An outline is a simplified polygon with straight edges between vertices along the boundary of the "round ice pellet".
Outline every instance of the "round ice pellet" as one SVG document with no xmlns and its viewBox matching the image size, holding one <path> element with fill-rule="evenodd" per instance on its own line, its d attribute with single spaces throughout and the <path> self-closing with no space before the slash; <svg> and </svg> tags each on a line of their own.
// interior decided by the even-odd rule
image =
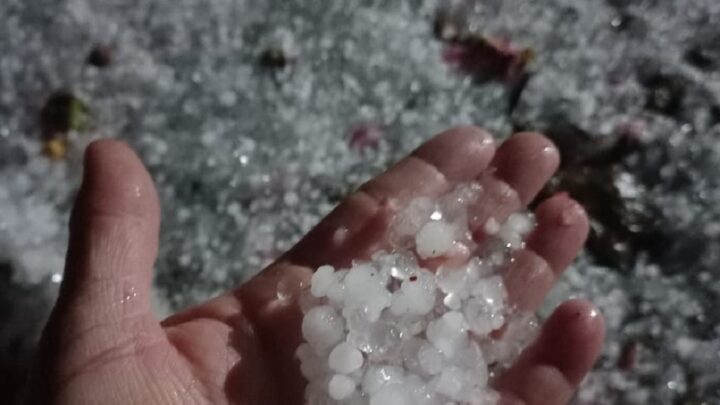
<svg viewBox="0 0 720 405">
<path fill-rule="evenodd" d="M 436 391 L 441 394 L 453 400 L 460 400 L 464 384 L 464 371 L 457 367 L 447 367 L 439 376 L 436 385 Z"/>
<path fill-rule="evenodd" d="M 342 342 L 335 347 L 331 352 L 328 359 L 328 364 L 330 368 L 340 373 L 348 374 L 362 367 L 363 363 L 363 358 L 362 354 L 358 349 L 346 342 Z"/>
<path fill-rule="evenodd" d="M 388 385 L 383 387 L 377 392 L 370 397 L 369 405 L 412 405 L 411 392 L 399 383 L 398 385 Z"/>
<path fill-rule="evenodd" d="M 430 322 L 426 330 L 426 334 L 429 341 L 448 358 L 452 357 L 467 339 L 466 327 L 463 315 L 456 311 L 452 311 L 443 315 L 440 319 L 436 319 Z"/>
<path fill-rule="evenodd" d="M 470 288 L 469 282 L 476 277 L 474 267 L 456 267 L 440 266 L 436 274 L 436 280 L 437 284 L 443 292 L 455 294 L 464 299 L 469 294 Z"/>
<path fill-rule="evenodd" d="M 328 384 L 328 392 L 331 398 L 339 401 L 345 399 L 349 397 L 354 393 L 356 385 L 354 381 L 350 377 L 340 374 L 335 374 L 330 380 Z"/>
<path fill-rule="evenodd" d="M 461 309 L 462 302 L 460 297 L 458 294 L 448 293 L 443 299 L 443 304 L 450 309 L 455 310 Z"/>
<path fill-rule="evenodd" d="M 328 349 L 341 340 L 344 335 L 344 322 L 335 309 L 329 306 L 319 306 L 309 310 L 305 315 L 301 327 L 303 336 L 308 343 L 318 350 L 324 350 Z"/>
<path fill-rule="evenodd" d="M 533 227 L 533 220 L 531 216 L 527 214 L 518 212 L 512 214 L 507 218 L 506 223 L 516 232 L 522 235 L 527 234 Z"/>
<path fill-rule="evenodd" d="M 494 276 L 478 280 L 473 286 L 471 292 L 473 296 L 477 297 L 483 301 L 489 306 L 495 307 L 499 307 L 503 306 L 507 295 L 503 280 L 502 280 L 501 276 Z"/>
<path fill-rule="evenodd" d="M 351 307 L 360 308 L 365 306 L 379 296 L 386 294 L 387 292 L 383 282 L 384 278 L 381 273 L 372 266 L 364 264 L 352 268 L 347 274 L 344 280 L 345 286 L 345 301 L 346 305 Z"/>
<path fill-rule="evenodd" d="M 390 309 L 391 313 L 396 316 L 400 316 L 408 314 L 410 310 L 408 301 L 404 293 L 400 289 L 392 295 L 392 299 Z"/>
<path fill-rule="evenodd" d="M 319 298 L 325 296 L 335 280 L 334 273 L 334 268 L 328 265 L 319 267 L 313 275 L 311 279 L 311 294 L 314 296 Z"/>
<path fill-rule="evenodd" d="M 489 306 L 481 300 L 477 298 L 473 298 L 468 300 L 463 309 L 463 312 L 470 328 L 473 332 L 481 334 L 487 334 L 501 327 L 504 322 L 504 318 L 497 308 Z"/>
<path fill-rule="evenodd" d="M 373 394 L 379 391 L 383 387 L 387 385 L 402 383 L 404 373 L 401 367 L 386 365 L 384 366 L 372 366 L 368 368 L 363 378 L 362 385 L 362 390 L 368 394 Z"/>
<path fill-rule="evenodd" d="M 456 228 L 452 225 L 442 221 L 430 221 L 423 226 L 417 234 L 415 238 L 417 253 L 423 258 L 431 258 L 444 256 L 452 251 L 454 247 Z"/>
<path fill-rule="evenodd" d="M 434 308 L 436 294 L 435 293 L 435 283 L 426 277 L 418 277 L 414 279 L 413 278 L 403 281 L 401 289 L 408 303 L 408 312 L 417 315 L 424 315 L 430 312 Z"/>
<path fill-rule="evenodd" d="M 443 365 L 443 355 L 436 347 L 429 343 L 424 343 L 418 352 L 418 360 L 421 367 L 425 372 L 431 375 L 435 375 L 442 371 Z"/>
<path fill-rule="evenodd" d="M 491 217 L 491 218 L 487 220 L 484 226 L 484 230 L 487 235 L 495 235 L 499 232 L 500 228 L 500 225 L 496 219 Z"/>
</svg>

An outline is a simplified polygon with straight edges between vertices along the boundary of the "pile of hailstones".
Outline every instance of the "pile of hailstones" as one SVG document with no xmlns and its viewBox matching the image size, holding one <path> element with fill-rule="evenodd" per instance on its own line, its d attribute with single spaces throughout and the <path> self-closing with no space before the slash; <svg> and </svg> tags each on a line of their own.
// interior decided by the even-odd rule
<svg viewBox="0 0 720 405">
<path fill-rule="evenodd" d="M 494 404 L 500 397 L 487 383 L 493 374 L 509 364 L 532 338 L 536 325 L 533 315 L 510 310 L 500 270 L 512 251 L 523 247 L 523 238 L 535 225 L 530 213 L 514 213 L 503 224 L 491 218 L 482 225 L 482 247 L 475 243 L 470 228 L 473 210 L 484 192 L 479 184 L 467 184 L 438 199 L 416 198 L 395 219 L 391 227 L 391 249 L 374 254 L 370 262 L 355 262 L 348 270 L 322 266 L 315 272 L 306 296 L 302 331 L 305 341 L 297 350 L 302 372 L 309 382 L 305 393 L 307 405 L 341 404 L 412 405 Z"/>
</svg>

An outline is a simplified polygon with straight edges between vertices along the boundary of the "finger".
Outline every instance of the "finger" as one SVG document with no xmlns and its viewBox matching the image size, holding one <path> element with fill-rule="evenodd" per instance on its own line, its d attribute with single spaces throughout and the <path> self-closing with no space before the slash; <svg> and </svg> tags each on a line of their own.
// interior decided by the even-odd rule
<svg viewBox="0 0 720 405">
<path fill-rule="evenodd" d="M 599 355 L 604 337 L 604 320 L 595 307 L 587 301 L 577 300 L 570 300 L 558 307 L 546 322 L 537 340 L 523 352 L 514 365 L 499 377 L 495 384 L 497 389 L 506 397 L 519 399 L 528 405 L 557 405 L 566 404 Z"/>
<path fill-rule="evenodd" d="M 544 259 L 530 250 L 524 249 L 514 253 L 510 265 L 502 271 L 502 276 L 507 292 L 509 302 L 519 310 L 530 311 L 535 311 L 543 302 L 546 295 L 552 287 L 555 281 L 555 277 L 552 270 Z"/>
<path fill-rule="evenodd" d="M 255 404 L 278 403 L 278 393 L 266 388 L 277 383 L 274 373 L 276 364 L 268 360 L 267 353 L 273 350 L 263 346 L 265 342 L 258 339 L 255 328 L 246 315 L 242 303 L 231 292 L 214 298 L 197 306 L 186 309 L 167 318 L 161 324 L 173 351 L 180 355 L 181 363 L 193 365 L 190 383 L 181 383 L 170 388 L 174 393 L 178 386 L 190 387 L 197 385 L 213 388 L 204 393 L 204 404 L 207 400 L 211 403 Z M 170 368 L 171 377 L 166 379 L 172 381 L 178 370 Z M 174 403 L 178 400 L 176 394 L 168 403 Z"/>
<path fill-rule="evenodd" d="M 449 129 L 431 139 L 414 151 L 413 155 L 427 162 L 437 168 L 450 183 L 466 182 L 477 176 L 487 168 L 495 152 L 495 147 L 492 135 L 481 128 L 470 126 Z"/>
<path fill-rule="evenodd" d="M 130 307 L 141 309 L 150 308 L 150 296 L 153 265 L 157 254 L 160 216 L 158 200 L 154 184 L 139 158 L 123 143 L 111 140 L 103 140 L 91 144 L 86 151 L 83 183 L 74 208 L 71 223 L 71 234 L 65 278 L 61 288 L 62 297 L 73 297 L 77 300 L 87 300 L 95 306 L 94 314 L 107 317 L 126 314 Z"/>
<path fill-rule="evenodd" d="M 370 250 L 374 244 L 379 241 L 391 219 L 392 215 L 391 210 L 387 202 L 379 202 L 369 195 L 361 191 L 357 191 L 347 197 L 327 216 L 295 245 L 278 259 L 278 262 L 285 262 L 315 268 L 325 264 L 329 264 L 338 267 L 348 264 L 358 252 L 365 252 Z"/>
<path fill-rule="evenodd" d="M 491 163 L 491 170 L 483 173 L 477 180 L 484 190 L 483 197 L 475 204 L 469 207 L 470 217 L 470 226 L 477 238 L 482 240 L 484 233 L 484 226 L 490 218 L 502 223 L 512 213 L 521 209 L 535 196 L 556 170 L 559 164 L 559 155 L 557 150 L 549 140 L 543 136 L 535 133 L 519 133 L 511 137 L 499 147 Z"/>
<path fill-rule="evenodd" d="M 510 301 L 520 309 L 534 312 L 542 303 L 557 278 L 579 253 L 587 237 L 589 226 L 587 217 L 582 207 L 565 194 L 558 194 L 542 202 L 536 211 L 537 226 L 526 239 L 526 248 L 515 253 L 511 262 L 503 272 L 503 276 Z"/>
<path fill-rule="evenodd" d="M 560 159 L 558 150 L 551 141 L 541 134 L 527 132 L 515 134 L 499 147 L 492 163 L 496 176 L 506 182 L 517 192 L 522 204 L 527 205 L 538 193 L 558 168 Z"/>
<path fill-rule="evenodd" d="M 242 307 L 236 298 L 230 294 L 223 294 L 207 301 L 198 306 L 194 306 L 173 314 L 161 321 L 160 324 L 163 328 L 170 328 L 190 322 L 196 319 L 202 319 L 215 320 L 221 322 L 228 322 L 239 313 L 242 312 Z"/>
<path fill-rule="evenodd" d="M 442 133 L 422 145 L 410 155 L 384 173 L 365 184 L 359 190 L 348 197 L 304 238 L 279 260 L 315 268 L 323 264 L 342 266 L 355 258 L 361 258 L 376 249 L 379 243 L 383 242 L 391 217 L 395 211 L 410 199 L 420 195 L 437 196 L 448 190 L 452 183 L 471 180 L 487 167 L 494 153 L 494 146 L 490 135 L 481 129 L 473 127 L 460 127 Z"/>
<path fill-rule="evenodd" d="M 61 285 L 59 298 L 45 332 L 43 340 L 50 345 L 54 345 L 58 355 L 64 357 L 63 366 L 72 369 L 104 353 L 110 353 L 116 347 L 132 347 L 128 343 L 142 340 L 149 334 L 161 332 L 152 314 L 150 296 L 153 264 L 157 250 L 159 226 L 159 206 L 155 188 L 149 175 L 136 155 L 125 145 L 117 141 L 105 140 L 90 144 L 85 155 L 84 178 L 71 218 L 70 240 L 64 279 Z"/>
<path fill-rule="evenodd" d="M 557 276 L 573 261 L 586 241 L 589 230 L 589 223 L 587 215 L 583 207 L 564 193 L 560 193 L 542 202 L 538 207 L 535 212 L 538 225 L 528 237 L 527 246 L 547 262 Z"/>
<path fill-rule="evenodd" d="M 481 129 L 473 127 L 461 127 L 446 131 L 429 140 L 386 172 L 363 185 L 359 188 L 371 195 L 377 200 L 392 200 L 401 206 L 418 196 L 437 196 L 446 191 L 455 183 L 471 180 L 485 170 L 493 155 L 494 147 L 491 135 Z"/>
<path fill-rule="evenodd" d="M 313 272 L 310 268 L 281 263 L 272 265 L 238 288 L 234 296 L 241 302 L 246 315 L 253 325 L 264 347 L 268 349 L 266 353 L 276 370 L 276 376 L 283 386 L 281 396 L 285 403 L 291 403 L 298 398 L 302 398 L 306 382 L 300 372 L 298 360 L 295 355 L 296 350 L 302 341 L 301 330 L 302 316 L 300 299 L 303 288 L 309 284 Z"/>
</svg>

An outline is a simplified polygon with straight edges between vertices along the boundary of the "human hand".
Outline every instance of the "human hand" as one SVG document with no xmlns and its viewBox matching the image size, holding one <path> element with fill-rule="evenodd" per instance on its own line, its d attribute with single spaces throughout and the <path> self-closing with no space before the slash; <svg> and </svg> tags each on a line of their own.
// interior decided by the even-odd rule
<svg viewBox="0 0 720 405">
<path fill-rule="evenodd" d="M 387 227 L 393 213 L 416 195 L 436 196 L 449 190 L 453 184 L 481 178 L 488 193 L 481 214 L 501 219 L 530 202 L 558 167 L 558 152 L 546 138 L 536 134 L 517 134 L 496 149 L 489 135 L 476 127 L 450 129 L 427 142 L 414 153 L 349 196 L 294 247 L 250 281 L 214 299 L 158 322 L 152 311 L 150 300 L 153 265 L 157 252 L 160 215 L 157 195 L 151 178 L 136 155 L 121 142 L 106 140 L 93 143 L 86 152 L 85 176 L 71 220 L 71 237 L 65 273 L 58 300 L 39 345 L 39 357 L 28 398 L 30 403 L 78 404 L 302 404 L 304 384 L 294 353 L 302 339 L 300 329 L 302 317 L 297 301 L 302 284 L 308 281 L 313 269 L 322 264 L 347 265 L 353 258 L 366 258 L 387 236 Z M 599 353 L 604 335 L 604 320 L 589 302 L 572 300 L 560 305 L 545 323 L 538 338 L 494 384 L 507 404 L 566 404 Z M 560 273 L 572 261 L 583 244 L 589 228 L 583 208 L 563 194 L 542 202 L 536 211 L 538 225 L 503 276 L 511 303 L 524 310 L 536 310 Z M 341 227 L 347 230 L 342 242 L 333 237 Z"/>
</svg>

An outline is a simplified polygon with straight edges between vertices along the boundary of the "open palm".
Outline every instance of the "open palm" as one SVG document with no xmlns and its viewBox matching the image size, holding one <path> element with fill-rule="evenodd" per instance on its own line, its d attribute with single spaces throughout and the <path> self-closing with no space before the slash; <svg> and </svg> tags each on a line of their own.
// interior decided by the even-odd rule
<svg viewBox="0 0 720 405">
<path fill-rule="evenodd" d="M 318 264 L 348 265 L 353 258 L 364 258 L 386 242 L 388 225 L 393 213 L 415 196 L 437 196 L 451 189 L 456 182 L 481 181 L 486 192 L 480 215 L 502 219 L 530 202 L 558 167 L 558 152 L 541 134 L 516 134 L 496 149 L 489 134 L 475 127 L 453 128 L 431 139 L 406 158 L 353 193 L 299 243 L 253 279 L 219 297 L 159 322 L 152 313 L 150 299 L 153 265 L 157 251 L 160 215 L 157 195 L 151 178 L 136 155 L 123 143 L 107 140 L 93 143 L 86 152 L 84 181 L 73 212 L 66 270 L 59 297 L 40 344 L 39 357 L 28 395 L 29 403 L 79 404 L 302 404 L 304 384 L 294 352 L 300 341 L 301 312 L 296 301 L 300 290 Z M 599 353 L 604 333 L 603 320 L 589 302 L 574 300 L 562 304 L 545 323 L 538 338 L 505 373 L 493 382 L 507 404 L 566 404 Z M 503 275 L 511 302 L 521 309 L 536 310 L 562 270 L 571 262 L 586 239 L 588 224 L 583 208 L 563 194 L 544 201 L 536 210 L 538 225 Z"/>
</svg>

